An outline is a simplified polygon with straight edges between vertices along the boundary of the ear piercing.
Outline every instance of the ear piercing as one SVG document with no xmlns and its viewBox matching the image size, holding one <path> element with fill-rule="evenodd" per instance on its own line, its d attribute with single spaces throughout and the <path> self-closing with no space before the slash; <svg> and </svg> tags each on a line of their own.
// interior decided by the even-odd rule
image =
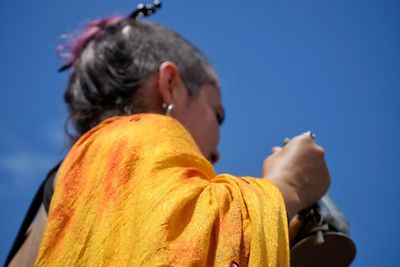
<svg viewBox="0 0 400 267">
<path fill-rule="evenodd" d="M 166 111 L 165 115 L 167 116 L 171 116 L 172 111 L 175 109 L 175 104 L 173 103 L 171 103 L 167 106 L 166 102 L 165 104 L 164 102 L 162 106 L 165 110 L 166 108 Z"/>
</svg>

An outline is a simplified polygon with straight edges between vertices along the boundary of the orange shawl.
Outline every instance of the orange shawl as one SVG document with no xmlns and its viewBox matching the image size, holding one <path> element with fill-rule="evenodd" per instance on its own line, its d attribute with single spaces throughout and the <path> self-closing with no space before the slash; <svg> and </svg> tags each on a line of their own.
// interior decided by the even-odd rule
<svg viewBox="0 0 400 267">
<path fill-rule="evenodd" d="M 284 202 L 278 189 L 269 180 L 232 176 L 227 174 L 215 175 L 212 165 L 206 160 L 190 135 L 182 125 L 172 118 L 154 114 L 142 114 L 108 119 L 87 133 L 74 145 L 61 166 L 49 213 L 48 222 L 35 266 L 230 266 L 267 266 L 289 266 L 289 254 L 287 220 Z"/>
</svg>

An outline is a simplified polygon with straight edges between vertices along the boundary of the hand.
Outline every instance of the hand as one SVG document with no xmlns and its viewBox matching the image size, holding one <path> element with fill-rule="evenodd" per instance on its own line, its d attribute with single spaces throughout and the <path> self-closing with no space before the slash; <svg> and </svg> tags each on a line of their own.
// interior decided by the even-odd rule
<svg viewBox="0 0 400 267">
<path fill-rule="evenodd" d="M 280 190 L 284 198 L 289 218 L 290 219 L 301 210 L 310 206 L 321 198 L 327 191 L 330 184 L 330 175 L 324 157 L 324 150 L 316 144 L 309 134 L 304 134 L 295 137 L 286 144 L 283 148 L 277 147 L 273 148 L 273 154 L 265 159 L 263 165 L 263 176 L 275 183 Z"/>
</svg>

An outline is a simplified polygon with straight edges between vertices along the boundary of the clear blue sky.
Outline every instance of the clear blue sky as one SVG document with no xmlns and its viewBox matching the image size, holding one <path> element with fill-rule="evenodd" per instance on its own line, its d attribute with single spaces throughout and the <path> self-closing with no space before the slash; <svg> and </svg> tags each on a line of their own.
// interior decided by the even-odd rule
<svg viewBox="0 0 400 267">
<path fill-rule="evenodd" d="M 387 0 L 289 1 L 203 1 L 163 1 L 164 6 L 151 20 L 167 25 L 189 39 L 205 53 L 216 68 L 220 76 L 227 119 L 222 128 L 221 159 L 216 167 L 217 171 L 243 175 L 260 176 L 262 160 L 269 154 L 272 146 L 281 144 L 283 139 L 311 129 L 317 134 L 317 140 L 325 149 L 333 181 L 330 194 L 347 216 L 351 226 L 351 234 L 358 246 L 358 254 L 353 266 L 394 266 L 398 265 L 400 178 L 399 174 L 400 158 L 400 34 L 400 2 Z M 18 0 L 0 2 L 0 51 L 1 65 L 0 115 L 1 120 L 0 147 L 0 263 L 4 259 L 34 192 L 49 168 L 61 158 L 67 150 L 63 129 L 66 113 L 62 98 L 68 75 L 55 72 L 61 63 L 55 55 L 55 47 L 63 41 L 58 36 L 82 27 L 88 20 L 112 14 L 128 14 L 139 1 L 95 1 L 61 0 L 23 1 Z"/>
</svg>

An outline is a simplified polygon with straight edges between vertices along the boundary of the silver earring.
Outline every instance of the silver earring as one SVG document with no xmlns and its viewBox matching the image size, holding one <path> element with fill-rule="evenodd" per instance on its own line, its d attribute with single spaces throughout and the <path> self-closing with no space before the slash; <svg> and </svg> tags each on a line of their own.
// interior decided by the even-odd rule
<svg viewBox="0 0 400 267">
<path fill-rule="evenodd" d="M 165 115 L 167 116 L 171 116 L 172 111 L 175 109 L 175 105 L 174 103 L 170 103 L 167 107 L 167 104 L 165 103 L 163 103 L 162 107 L 165 108 L 166 108 L 166 112 Z"/>
</svg>

